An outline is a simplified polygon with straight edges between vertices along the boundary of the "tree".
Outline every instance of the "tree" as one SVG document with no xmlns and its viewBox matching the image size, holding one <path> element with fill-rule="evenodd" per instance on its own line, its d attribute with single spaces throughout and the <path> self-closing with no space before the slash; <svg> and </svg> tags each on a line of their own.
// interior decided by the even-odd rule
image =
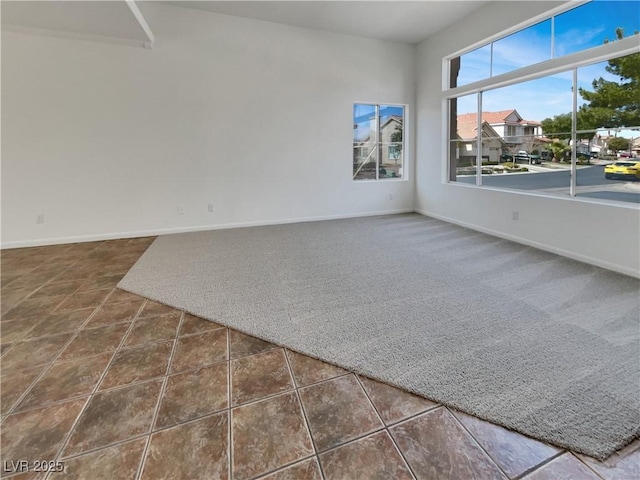
<svg viewBox="0 0 640 480">
<path fill-rule="evenodd" d="M 565 113 L 549 118 L 544 119 L 541 123 L 544 134 L 550 138 L 561 139 L 571 139 L 572 123 L 572 113 Z"/>
<path fill-rule="evenodd" d="M 581 106 L 578 112 L 579 129 L 593 129 L 601 127 L 606 127 L 610 128 L 635 126 L 640 125 L 640 52 L 610 60 L 605 70 L 609 73 L 618 77 L 619 82 L 605 80 L 601 77 L 592 81 L 592 91 L 580 88 L 578 93 L 589 103 Z M 624 29 L 618 28 L 615 35 L 618 40 L 624 38 Z"/>
<path fill-rule="evenodd" d="M 609 139 L 607 143 L 609 149 L 615 152 L 627 150 L 629 149 L 629 143 L 630 145 L 629 139 L 622 137 L 614 137 Z"/>
<path fill-rule="evenodd" d="M 403 127 L 402 123 L 395 125 L 395 129 L 390 138 L 391 142 L 400 144 L 400 148 L 403 140 Z"/>
<path fill-rule="evenodd" d="M 565 158 L 566 152 L 570 150 L 570 146 L 566 143 L 562 141 L 554 141 L 549 144 L 548 148 L 553 154 L 553 161 L 556 162 L 561 161 Z"/>
<path fill-rule="evenodd" d="M 390 137 L 390 141 L 393 143 L 390 147 L 390 152 L 395 161 L 397 166 L 398 159 L 402 150 L 403 140 L 403 124 L 401 123 L 395 126 L 395 130 Z"/>
</svg>

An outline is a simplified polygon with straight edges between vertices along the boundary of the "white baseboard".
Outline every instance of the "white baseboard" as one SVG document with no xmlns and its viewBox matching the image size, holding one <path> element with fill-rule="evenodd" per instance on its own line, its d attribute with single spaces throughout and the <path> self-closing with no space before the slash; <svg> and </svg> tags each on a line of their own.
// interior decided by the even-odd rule
<svg viewBox="0 0 640 480">
<path fill-rule="evenodd" d="M 467 228 L 501 238 L 505 239 L 553 253 L 579 261 L 636 278 L 640 278 L 640 272 L 629 268 L 595 258 L 580 254 L 567 250 L 532 241 L 528 239 L 508 234 L 465 222 L 445 216 L 425 211 L 417 208 L 415 212 L 422 215 L 438 219 Z"/>
<path fill-rule="evenodd" d="M 364 213 L 356 213 L 285 219 L 266 221 L 242 222 L 210 225 L 157 229 L 138 231 L 123 232 L 49 238 L 32 240 L 5 242 L 0 243 L 0 249 L 9 249 L 51 245 L 97 241 L 154 236 L 224 229 L 297 223 L 344 219 L 361 217 L 407 213 L 411 213 L 415 211 L 411 209 L 398 209 Z"/>
</svg>

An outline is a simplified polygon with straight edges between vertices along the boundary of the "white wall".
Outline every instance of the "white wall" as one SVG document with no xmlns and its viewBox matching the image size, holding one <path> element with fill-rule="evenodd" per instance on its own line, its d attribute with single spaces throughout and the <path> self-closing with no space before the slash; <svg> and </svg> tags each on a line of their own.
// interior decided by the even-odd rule
<svg viewBox="0 0 640 480">
<path fill-rule="evenodd" d="M 445 160 L 442 108 L 442 61 L 444 57 L 548 10 L 563 2 L 514 2 L 491 3 L 420 44 L 417 49 L 416 166 L 416 210 L 420 212 L 545 249 L 635 276 L 640 276 L 640 214 L 636 205 L 621 206 L 599 204 L 587 201 L 545 197 L 525 192 L 512 193 L 443 183 L 443 172 Z M 511 215 L 514 210 L 519 212 L 519 221 L 513 221 Z"/>
<path fill-rule="evenodd" d="M 357 101 L 408 104 L 409 139 L 412 131 L 415 83 L 414 64 L 415 47 L 141 2 L 140 7 L 157 39 L 153 50 L 104 43 L 2 32 L 2 247 L 10 247 L 212 228 L 244 224 L 259 224 L 413 210 L 414 181 L 352 182 L 352 104 Z M 409 175 L 413 176 L 413 147 L 409 142 Z M 186 214 L 177 215 L 177 205 L 186 205 Z M 35 224 L 38 214 L 45 214 L 44 224 Z M 215 205 L 213 214 L 206 210 L 209 203 Z"/>
</svg>

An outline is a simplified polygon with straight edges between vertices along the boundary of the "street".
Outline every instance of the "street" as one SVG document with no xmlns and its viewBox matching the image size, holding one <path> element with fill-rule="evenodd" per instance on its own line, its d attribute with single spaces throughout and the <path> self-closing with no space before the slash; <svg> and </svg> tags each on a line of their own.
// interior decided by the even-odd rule
<svg viewBox="0 0 640 480">
<path fill-rule="evenodd" d="M 570 181 L 570 170 L 566 169 L 550 170 L 542 166 L 526 166 L 531 170 L 526 173 L 498 174 L 482 175 L 482 184 L 486 186 L 511 189 L 528 190 L 535 190 L 548 193 L 563 195 L 568 194 Z M 609 180 L 604 178 L 604 165 L 594 165 L 590 166 L 578 167 L 577 174 L 577 196 L 591 198 L 596 198 L 635 203 L 640 203 L 640 182 L 630 182 L 618 180 Z M 457 182 L 475 183 L 475 176 L 459 176 Z"/>
</svg>

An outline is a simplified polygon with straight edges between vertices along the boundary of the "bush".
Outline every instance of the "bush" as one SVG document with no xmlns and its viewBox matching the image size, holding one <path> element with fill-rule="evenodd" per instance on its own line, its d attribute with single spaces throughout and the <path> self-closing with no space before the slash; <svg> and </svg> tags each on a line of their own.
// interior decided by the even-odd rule
<svg viewBox="0 0 640 480">
<path fill-rule="evenodd" d="M 518 166 L 516 163 L 516 166 L 512 167 L 506 167 L 506 163 L 505 166 L 505 172 L 508 173 L 525 172 L 529 171 L 527 167 L 523 166 Z"/>
</svg>

